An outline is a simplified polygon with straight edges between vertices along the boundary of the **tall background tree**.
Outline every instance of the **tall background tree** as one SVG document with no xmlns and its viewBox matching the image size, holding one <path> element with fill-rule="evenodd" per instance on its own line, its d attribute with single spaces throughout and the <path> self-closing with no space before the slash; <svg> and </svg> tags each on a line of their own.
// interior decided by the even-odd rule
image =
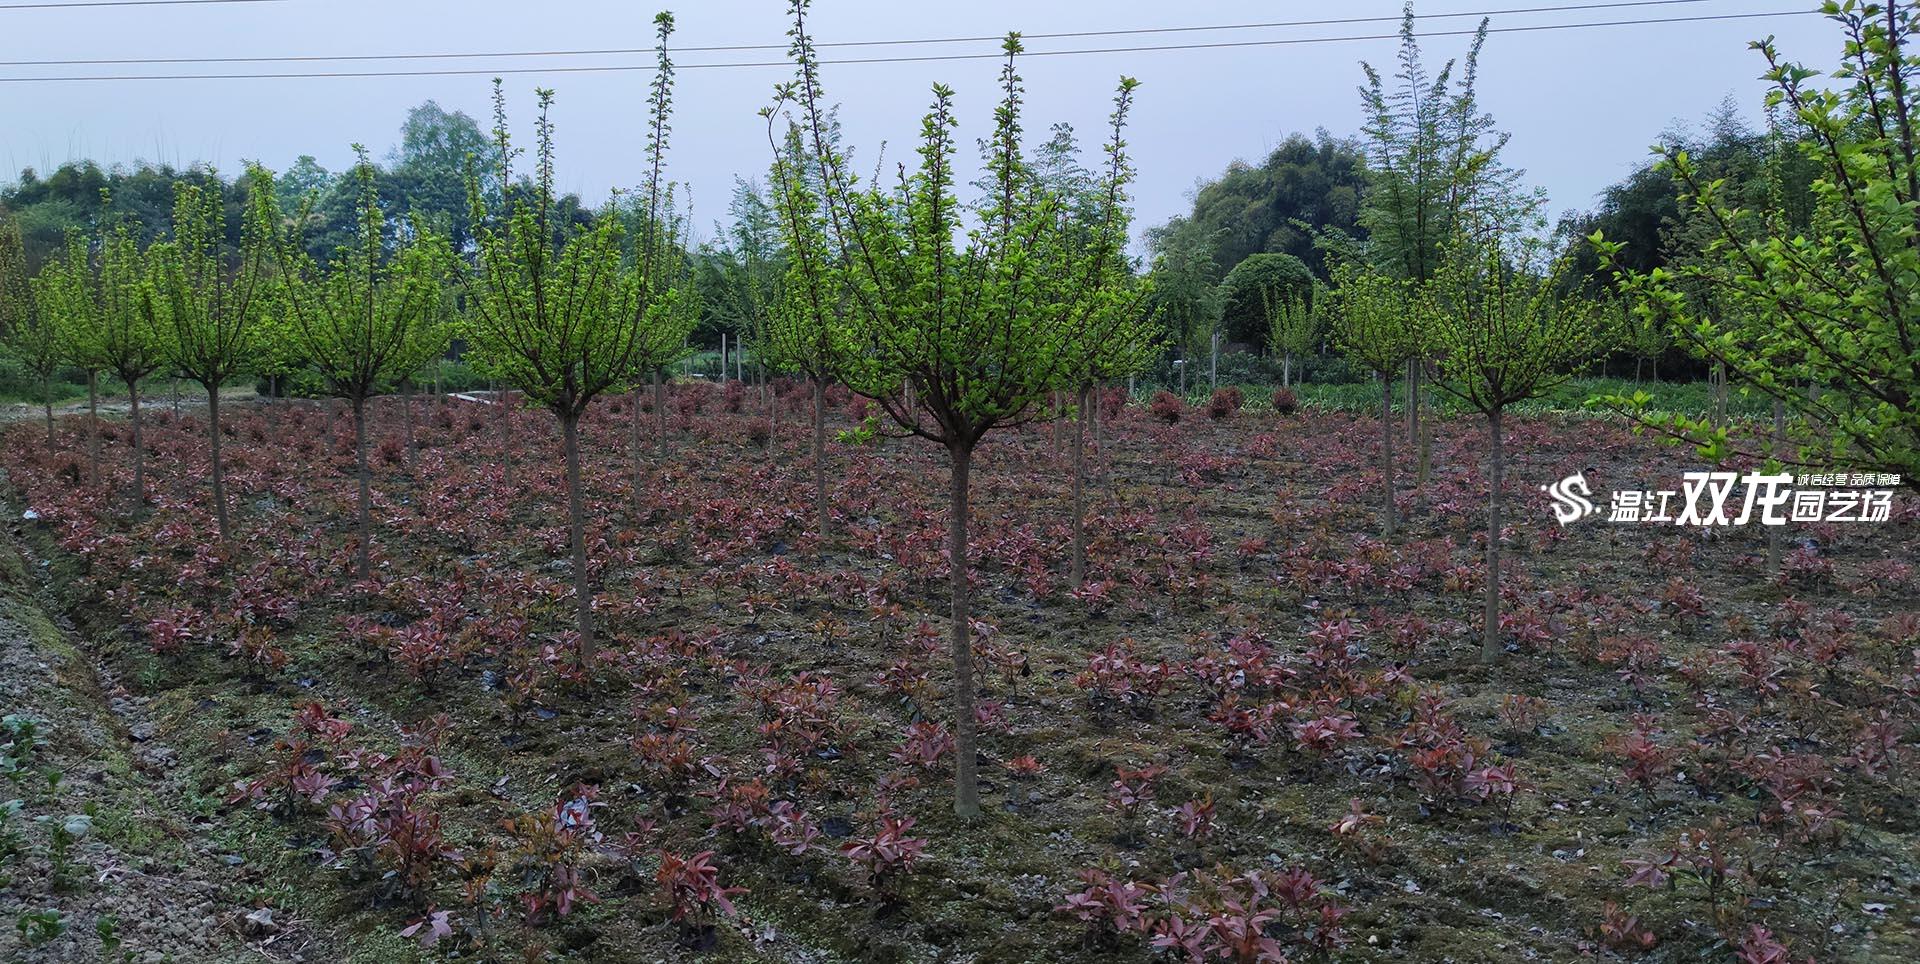
<svg viewBox="0 0 1920 964">
<path fill-rule="evenodd" d="M 1341 351 L 1376 375 L 1382 385 L 1382 437 L 1381 464 L 1383 491 L 1382 530 L 1389 539 L 1394 534 L 1397 514 L 1393 437 L 1392 385 L 1398 371 L 1421 350 L 1425 311 L 1422 305 L 1420 288 L 1410 280 L 1391 276 L 1375 266 L 1357 261 L 1337 266 L 1332 292 L 1334 341 Z"/>
<path fill-rule="evenodd" d="M 1416 36 L 1413 3 L 1408 0 L 1403 13 L 1397 69 L 1390 78 L 1363 61 L 1366 84 L 1359 89 L 1365 115 L 1364 140 L 1370 182 L 1359 219 L 1367 231 L 1366 255 L 1380 269 L 1419 285 L 1431 280 L 1441 261 L 1441 248 L 1471 224 L 1515 224 L 1536 221 L 1544 196 L 1521 188 L 1522 172 L 1503 163 L 1499 155 L 1508 140 L 1477 102 L 1478 63 L 1489 23 L 1483 18 L 1463 62 L 1447 61 L 1436 74 L 1428 74 Z M 1426 352 L 1419 351 L 1406 363 L 1409 442 L 1419 443 L 1420 383 Z"/>
</svg>

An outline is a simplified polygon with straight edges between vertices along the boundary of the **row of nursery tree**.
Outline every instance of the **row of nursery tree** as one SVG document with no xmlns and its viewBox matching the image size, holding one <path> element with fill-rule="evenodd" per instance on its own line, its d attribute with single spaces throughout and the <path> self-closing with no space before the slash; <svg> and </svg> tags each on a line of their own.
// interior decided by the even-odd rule
<svg viewBox="0 0 1920 964">
<path fill-rule="evenodd" d="M 1919 166 L 1905 76 L 1914 7 L 1828 7 L 1848 36 L 1848 65 L 1830 91 L 1762 43 L 1774 89 L 1774 177 L 1804 177 L 1812 203 L 1745 206 L 1680 149 L 1661 160 L 1703 240 L 1695 256 L 1639 271 L 1633 248 L 1598 231 L 1586 242 L 1619 294 L 1598 298 L 1568 278 L 1579 266 L 1539 229 L 1540 200 L 1499 157 L 1504 138 L 1473 99 L 1474 62 L 1427 77 L 1410 34 L 1393 82 L 1367 68 L 1370 196 L 1364 237 L 1323 232 L 1316 240 L 1325 280 L 1277 269 L 1249 288 L 1277 344 L 1324 325 L 1327 340 L 1378 378 L 1385 398 L 1399 378 L 1426 384 L 1485 418 L 1488 473 L 1484 657 L 1498 656 L 1504 421 L 1513 405 L 1552 390 L 1620 330 L 1608 316 L 1659 327 L 1777 405 L 1768 427 L 1649 414 L 1645 393 L 1600 403 L 1717 457 L 1740 452 L 1781 464 L 1876 468 L 1920 486 L 1920 311 Z M 421 217 L 390 224 L 364 162 L 351 237 L 320 260 L 303 236 L 312 201 L 291 205 L 270 172 L 250 169 L 238 245 L 222 245 L 228 217 L 216 193 L 193 181 L 178 185 L 170 224 L 150 231 L 111 217 L 32 274 L 17 232 L 0 231 L 0 329 L 11 352 L 43 372 L 63 363 L 118 376 L 132 391 L 133 512 L 147 500 L 139 467 L 139 385 L 159 371 L 178 372 L 206 388 L 217 535 L 230 534 L 221 468 L 220 389 L 236 375 L 306 371 L 353 410 L 359 495 L 356 568 L 368 568 L 367 399 L 406 382 L 457 336 L 488 375 L 553 415 L 564 446 L 580 660 L 596 655 L 581 487 L 581 419 L 603 394 L 663 390 L 661 371 L 684 352 L 702 300 L 664 169 L 672 106 L 671 15 L 661 14 L 643 188 L 592 218 L 571 217 L 555 191 L 550 92 L 541 90 L 531 175 L 516 182 L 504 98 L 496 83 L 493 143 L 466 165 L 470 243 L 461 246 Z M 989 434 L 1042 419 L 1073 419 L 1074 581 L 1083 577 L 1083 440 L 1096 388 L 1142 370 L 1176 331 L 1161 270 L 1143 274 L 1126 256 L 1132 171 L 1124 133 L 1138 83 L 1120 80 L 1099 163 L 1084 171 L 1060 128 L 1037 150 L 1026 147 L 1020 37 L 1010 34 L 975 196 L 963 197 L 955 173 L 956 92 L 937 84 L 917 138 L 917 163 L 891 179 L 861 179 L 823 91 L 805 0 L 791 2 L 793 76 L 762 111 L 772 166 L 738 308 L 765 360 L 813 382 L 812 465 L 822 539 L 831 525 L 825 474 L 825 386 L 835 382 L 870 400 L 878 413 L 846 437 L 910 436 L 946 449 L 950 474 L 951 654 L 955 681 L 973 680 L 967 538 L 972 458 Z M 953 687 L 957 811 L 977 813 L 972 686 Z M 1382 526 L 1395 533 L 1394 412 L 1381 409 Z M 634 491 L 643 485 L 642 407 L 634 399 Z M 1415 392 L 1406 414 L 1412 439 L 1427 437 Z M 515 456 L 509 416 L 500 455 L 509 482 Z M 488 181 L 527 189 L 489 193 Z"/>
</svg>

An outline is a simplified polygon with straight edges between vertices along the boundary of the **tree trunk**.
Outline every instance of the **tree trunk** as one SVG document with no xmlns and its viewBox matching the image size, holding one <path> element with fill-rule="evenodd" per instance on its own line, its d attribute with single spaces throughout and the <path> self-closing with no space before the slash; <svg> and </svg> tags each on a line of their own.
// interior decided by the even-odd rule
<svg viewBox="0 0 1920 964">
<path fill-rule="evenodd" d="M 642 391 L 639 385 L 635 383 L 631 393 L 631 445 L 632 481 L 631 504 L 637 517 L 642 508 L 642 483 L 644 471 L 644 454 L 642 400 Z"/>
<path fill-rule="evenodd" d="M 1291 384 L 1290 376 L 1292 355 L 1290 351 L 1283 353 L 1283 388 L 1288 388 Z"/>
<path fill-rule="evenodd" d="M 208 412 L 211 455 L 211 479 L 219 538 L 223 543 L 230 538 L 229 520 L 224 481 L 219 419 L 219 384 L 208 385 Z"/>
<path fill-rule="evenodd" d="M 1408 442 L 1410 449 L 1419 445 L 1420 408 L 1421 397 L 1419 390 L 1422 380 L 1420 359 L 1414 358 L 1408 360 L 1407 374 L 1406 378 L 1408 401 L 1407 412 Z"/>
<path fill-rule="evenodd" d="M 1783 400 L 1776 396 L 1772 403 L 1772 455 L 1777 459 L 1782 458 L 1785 450 L 1785 412 Z M 1779 574 L 1781 559 L 1781 526 L 1763 525 L 1767 532 L 1767 567 L 1770 574 Z"/>
<path fill-rule="evenodd" d="M 365 398 L 357 397 L 350 400 L 354 427 L 357 489 L 357 516 L 358 544 L 355 557 L 356 580 L 364 581 L 370 576 L 370 553 L 371 533 L 370 510 L 370 472 L 367 451 L 367 438 L 365 412 Z"/>
<path fill-rule="evenodd" d="M 1394 378 L 1390 371 L 1381 371 L 1380 376 L 1383 392 L 1382 430 L 1383 434 L 1382 466 L 1384 489 L 1383 514 L 1383 529 L 1386 538 L 1390 539 L 1394 536 L 1396 515 L 1393 443 L 1395 428 L 1391 405 L 1391 397 Z"/>
<path fill-rule="evenodd" d="M 1490 476 L 1488 526 L 1486 556 L 1486 589 L 1481 660 L 1484 664 L 1492 664 L 1498 661 L 1501 651 L 1499 634 L 1501 509 L 1504 465 L 1501 415 L 1497 410 L 1487 415 L 1490 441 Z"/>
<path fill-rule="evenodd" d="M 1636 366 L 1635 381 L 1636 385 L 1640 384 L 1642 380 L 1644 360 L 1643 358 L 1636 357 Z"/>
<path fill-rule="evenodd" d="M 654 400 L 655 429 L 657 458 L 664 462 L 667 455 L 667 420 L 665 382 L 661 370 L 655 370 L 652 375 L 652 385 Z"/>
<path fill-rule="evenodd" d="M 1090 387 L 1082 386 L 1078 398 L 1079 404 L 1075 422 L 1072 448 L 1073 464 L 1072 493 L 1072 555 L 1070 583 L 1077 590 L 1084 585 L 1086 573 L 1086 545 L 1084 529 L 1084 465 L 1085 431 L 1089 408 Z"/>
<path fill-rule="evenodd" d="M 823 543 L 828 537 L 831 523 L 825 460 L 825 379 L 815 376 L 814 381 L 812 452 L 812 461 L 819 535 Z"/>
<path fill-rule="evenodd" d="M 130 398 L 130 413 L 133 468 L 134 506 L 136 515 L 143 513 L 145 504 L 144 479 L 144 468 L 140 398 L 137 379 L 127 379 Z"/>
<path fill-rule="evenodd" d="M 406 468 L 411 472 L 417 455 L 412 407 L 413 394 L 410 380 L 403 380 L 401 384 L 401 393 L 402 417 L 406 459 Z"/>
<path fill-rule="evenodd" d="M 87 372 L 89 403 L 88 430 L 88 441 L 90 476 L 94 485 L 98 485 L 100 481 L 100 451 L 98 405 L 98 373 L 91 370 Z"/>
<path fill-rule="evenodd" d="M 42 377 L 43 391 L 43 402 L 46 434 L 49 445 L 53 444 L 55 423 L 52 411 L 51 392 L 51 375 L 47 374 Z"/>
<path fill-rule="evenodd" d="M 514 473 L 512 415 L 513 404 L 509 387 L 501 382 L 496 393 L 496 399 L 500 406 L 500 430 L 505 483 L 510 489 L 514 484 Z"/>
<path fill-rule="evenodd" d="M 969 617 L 968 548 L 968 507 L 971 447 L 961 444 L 949 444 L 951 458 L 949 547 L 951 592 L 952 650 L 954 677 L 955 792 L 954 803 L 955 814 L 964 819 L 976 818 L 980 811 L 977 780 L 977 750 L 974 690 L 975 686 Z"/>
<path fill-rule="evenodd" d="M 589 665 L 593 654 L 592 596 L 589 587 L 584 528 L 584 513 L 577 417 L 561 416 L 568 489 L 569 516 L 578 641 L 577 658 L 582 667 Z"/>
</svg>

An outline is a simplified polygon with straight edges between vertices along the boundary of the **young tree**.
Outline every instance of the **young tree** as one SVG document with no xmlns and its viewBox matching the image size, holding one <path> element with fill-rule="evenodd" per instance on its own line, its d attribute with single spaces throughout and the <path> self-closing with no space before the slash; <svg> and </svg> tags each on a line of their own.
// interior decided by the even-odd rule
<svg viewBox="0 0 1920 964">
<path fill-rule="evenodd" d="M 103 340 L 103 304 L 97 293 L 90 252 L 83 235 L 77 230 L 69 231 L 66 247 L 45 265 L 33 281 L 33 289 L 44 318 L 51 324 L 61 342 L 60 354 L 69 363 L 84 370 L 87 376 L 89 401 L 88 426 L 88 449 L 90 478 L 97 484 L 100 477 L 98 403 L 98 373 L 110 367 Z"/>
<path fill-rule="evenodd" d="M 1316 281 L 1302 291 L 1261 292 L 1261 302 L 1267 322 L 1267 343 L 1271 352 L 1281 355 L 1283 360 L 1283 388 L 1295 383 L 1291 376 L 1294 357 L 1312 353 L 1326 329 L 1325 310 L 1329 297 L 1325 288 Z"/>
<path fill-rule="evenodd" d="M 50 444 L 54 436 L 51 381 L 64 361 L 66 348 L 55 316 L 43 308 L 36 286 L 30 278 L 25 248 L 17 221 L 9 214 L 0 210 L 0 345 L 41 381 L 47 439 Z"/>
<path fill-rule="evenodd" d="M 1512 404 L 1543 396 L 1568 378 L 1596 349 L 1592 304 L 1560 283 L 1564 259 L 1541 271 L 1538 246 L 1524 242 L 1503 250 L 1501 245 L 1461 242 L 1444 260 L 1433 282 L 1432 330 L 1440 360 L 1440 377 L 1435 387 L 1482 414 L 1487 420 L 1489 443 L 1489 488 L 1482 660 L 1492 664 L 1500 654 L 1499 633 L 1501 513 L 1504 481 L 1503 414 Z"/>
<path fill-rule="evenodd" d="M 1441 261 L 1442 247 L 1472 218 L 1484 223 L 1510 223 L 1536 217 L 1545 197 L 1520 187 L 1521 172 L 1502 163 L 1498 157 L 1508 138 L 1479 107 L 1476 92 L 1478 61 L 1489 27 L 1483 17 L 1456 82 L 1454 61 L 1447 61 L 1435 76 L 1427 72 L 1416 37 L 1412 0 L 1404 8 L 1397 70 L 1389 82 L 1369 63 L 1361 62 L 1367 84 L 1359 89 L 1366 118 L 1364 136 L 1371 183 L 1358 221 L 1368 231 L 1370 260 L 1393 275 L 1422 285 L 1432 278 Z M 1424 361 L 1418 354 L 1406 360 L 1409 441 L 1419 439 L 1419 387 Z"/>
<path fill-rule="evenodd" d="M 831 506 L 828 494 L 825 411 L 826 387 L 840 372 L 848 358 L 845 295 L 839 280 L 840 255 L 830 249 L 818 173 L 823 165 L 810 155 L 800 126 L 791 123 L 784 139 L 774 133 L 775 110 L 762 111 L 769 124 L 769 140 L 774 152 L 772 175 L 774 198 L 789 255 L 785 278 L 768 314 L 765 353 L 769 363 L 779 370 L 799 372 L 813 387 L 810 460 L 815 492 L 816 531 L 824 542 L 831 533 Z"/>
<path fill-rule="evenodd" d="M 276 226 L 286 220 L 271 189 L 272 175 L 259 169 L 252 176 L 268 189 L 254 191 L 265 242 L 272 247 L 282 272 L 278 292 L 285 304 L 286 334 L 334 395 L 348 401 L 353 418 L 357 491 L 355 579 L 365 580 L 369 574 L 372 535 L 366 417 L 366 402 L 379 390 L 409 375 L 419 365 L 419 352 L 441 317 L 441 299 L 452 254 L 444 240 L 415 223 L 398 248 L 389 252 L 371 164 L 363 148 L 354 145 L 359 160 L 351 175 L 360 186 L 359 214 L 350 245 L 341 247 L 323 269 L 310 257 L 299 227 L 308 219 L 298 215 L 284 234 Z"/>
<path fill-rule="evenodd" d="M 1037 184 L 1021 151 L 1022 84 L 1013 64 L 1022 47 L 1017 34 L 1009 35 L 993 134 L 983 145 L 989 194 L 974 208 L 979 220 L 963 234 L 965 210 L 954 193 L 953 92 L 936 83 L 932 108 L 922 122 L 918 169 L 904 174 L 893 189 L 856 184 L 839 152 L 827 143 L 815 50 L 806 29 L 807 0 L 793 0 L 792 54 L 799 66 L 799 79 L 780 89 L 781 102 L 797 106 L 822 187 L 823 218 L 785 226 L 796 263 L 806 264 L 798 279 L 823 308 L 837 289 L 844 292 L 847 343 L 856 348 L 842 366 L 847 385 L 876 403 L 903 431 L 944 446 L 950 457 L 949 553 L 954 684 L 955 812 L 966 819 L 979 813 L 968 556 L 969 477 L 974 450 L 989 430 L 1033 419 L 1075 364 L 1111 344 L 1124 321 L 1126 275 L 1119 254 L 1126 242 L 1126 186 L 1133 177 L 1121 135 L 1137 82 L 1121 80 L 1107 149 L 1105 192 L 1089 246 L 1069 243 L 1059 213 L 1063 200 Z M 801 251 L 831 251 L 830 258 L 801 258 Z"/>
<path fill-rule="evenodd" d="M 1335 342 L 1342 352 L 1377 375 L 1382 385 L 1382 415 L 1383 533 L 1390 539 L 1394 532 L 1397 512 L 1393 439 L 1392 391 L 1394 379 L 1406 361 L 1422 352 L 1420 290 L 1413 282 L 1392 277 L 1370 266 L 1348 262 L 1336 266 L 1332 293 Z"/>
<path fill-rule="evenodd" d="M 224 202 L 218 187 L 182 182 L 176 185 L 172 237 L 149 248 L 147 260 L 155 295 L 169 331 L 164 343 L 170 365 L 182 375 L 201 385 L 207 394 L 212 487 L 219 538 L 225 542 L 231 535 L 221 452 L 220 399 L 223 383 L 249 369 L 264 343 L 259 322 L 267 295 L 270 252 L 257 217 L 247 217 L 243 227 L 243 242 L 236 262 L 221 248 L 225 234 Z M 271 189 L 271 185 L 253 176 L 247 188 L 254 192 Z"/>
<path fill-rule="evenodd" d="M 1592 238 L 1642 312 L 1658 319 L 1684 344 L 1814 427 L 1797 457 L 1802 464 L 1899 474 L 1907 487 L 1920 488 L 1920 309 L 1920 234 L 1913 229 L 1913 208 L 1920 203 L 1920 135 L 1913 114 L 1911 43 L 1920 13 L 1910 4 L 1828 4 L 1821 8 L 1846 34 L 1843 63 L 1830 84 L 1815 84 L 1816 70 L 1783 59 L 1771 40 L 1753 44 L 1768 62 L 1769 106 L 1789 115 L 1797 136 L 1787 148 L 1817 172 L 1814 205 L 1797 215 L 1774 208 L 1760 216 L 1738 203 L 1729 184 L 1710 176 L 1688 151 L 1669 150 L 1662 163 L 1713 242 L 1701 256 L 1644 273 L 1628 270 L 1622 245 L 1597 234 Z M 1648 415 L 1649 394 L 1599 400 L 1663 432 L 1698 443 L 1715 457 L 1730 452 L 1729 429 L 1694 417 Z"/>
<path fill-rule="evenodd" d="M 479 263 L 468 282 L 471 313 L 468 333 L 473 346 L 507 382 L 553 413 L 561 429 L 566 468 L 579 660 L 586 665 L 595 652 L 591 591 L 587 559 L 579 423 L 592 401 L 604 392 L 631 382 L 657 306 L 646 303 L 638 272 L 624 270 L 620 222 L 609 209 L 587 227 L 557 221 L 553 163 L 552 91 L 538 90 L 536 170 L 529 196 L 517 197 L 498 212 L 487 212 L 476 177 L 468 183 Z M 665 42 L 673 27 L 672 15 L 664 12 L 656 17 L 663 66 L 667 61 Z M 513 154 L 503 117 L 496 134 L 502 156 Z"/>
<path fill-rule="evenodd" d="M 144 464 L 140 383 L 165 364 L 168 332 L 158 314 L 153 287 L 132 227 L 123 218 L 103 233 L 96 258 L 65 297 L 91 300 L 97 319 L 94 349 L 105 369 L 117 376 L 128 389 L 134 502 L 136 510 L 145 505 Z M 83 247 L 69 255 L 69 264 L 79 263 L 85 252 Z"/>
</svg>

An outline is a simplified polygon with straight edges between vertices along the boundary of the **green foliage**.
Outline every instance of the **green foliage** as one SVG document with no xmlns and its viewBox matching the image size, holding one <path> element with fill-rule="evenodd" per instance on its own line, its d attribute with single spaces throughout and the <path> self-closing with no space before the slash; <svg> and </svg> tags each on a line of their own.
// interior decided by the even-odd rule
<svg viewBox="0 0 1920 964">
<path fill-rule="evenodd" d="M 1286 254 L 1297 258 L 1323 279 L 1330 271 L 1317 238 L 1328 231 L 1348 236 L 1365 235 L 1358 221 L 1368 177 L 1358 144 L 1320 132 L 1313 138 L 1292 133 L 1256 165 L 1236 160 L 1216 179 L 1202 185 L 1195 191 L 1192 212 L 1148 232 L 1155 251 L 1203 242 L 1218 267 L 1205 280 L 1211 284 L 1250 256 L 1262 253 Z"/>
<path fill-rule="evenodd" d="M 1311 299 L 1314 279 L 1306 264 L 1291 255 L 1264 253 L 1249 256 L 1232 269 L 1221 284 L 1221 329 L 1226 339 L 1272 350 L 1269 340 L 1274 306 L 1290 302 L 1308 303 Z"/>
<path fill-rule="evenodd" d="M 1782 59 L 1770 41 L 1754 45 L 1768 61 L 1769 107 L 1790 117 L 1795 133 L 1781 164 L 1795 158 L 1818 171 L 1804 228 L 1789 205 L 1777 205 L 1760 214 L 1742 206 L 1724 179 L 1714 179 L 1686 150 L 1667 150 L 1661 162 L 1708 237 L 1698 258 L 1644 272 L 1630 270 L 1624 245 L 1598 233 L 1591 239 L 1639 306 L 1699 354 L 1725 366 L 1732 379 L 1775 399 L 1817 428 L 1800 453 L 1803 461 L 1900 473 L 1909 485 L 1920 485 L 1920 372 L 1915 353 L 1920 338 L 1920 233 L 1914 230 L 1913 210 L 1920 201 L 1920 156 L 1916 155 L 1908 45 L 1917 14 L 1910 4 L 1827 4 L 1822 8 L 1845 32 L 1845 56 L 1830 85 L 1815 85 L 1816 71 Z M 1700 420 L 1677 418 L 1652 423 L 1718 454 L 1727 448 L 1725 436 Z M 1597 402 L 1639 416 L 1645 400 L 1616 395 Z"/>
<path fill-rule="evenodd" d="M 296 216 L 288 232 L 273 231 L 269 239 L 281 269 L 277 292 L 284 306 L 285 332 L 296 356 L 317 371 L 332 394 L 359 403 L 381 388 L 407 378 L 446 347 L 442 300 L 452 256 L 445 240 L 416 221 L 398 249 L 388 250 L 384 220 L 379 207 L 372 166 L 360 149 L 361 161 L 351 175 L 360 188 L 360 215 L 352 244 L 341 248 L 323 269 L 308 255 L 299 230 L 306 218 Z M 254 194 L 263 207 L 257 215 L 270 226 L 284 221 L 268 174 L 261 170 L 262 189 Z"/>
<path fill-rule="evenodd" d="M 1422 348 L 1418 287 L 1411 281 L 1389 276 L 1373 266 L 1348 262 L 1336 266 L 1331 294 L 1334 341 L 1339 350 L 1377 375 L 1387 376 L 1396 372 Z"/>
<path fill-rule="evenodd" d="M 51 379 L 66 357 L 66 347 L 54 313 L 42 310 L 41 297 L 46 286 L 33 284 L 28 274 L 25 248 L 16 221 L 0 210 L 0 346 L 43 382 Z"/>
<path fill-rule="evenodd" d="M 1263 294 L 1262 301 L 1267 322 L 1266 342 L 1269 352 L 1297 357 L 1310 354 L 1319 346 L 1328 329 L 1327 314 L 1331 297 L 1327 289 L 1316 282 L 1304 290 L 1278 294 Z"/>
<path fill-rule="evenodd" d="M 156 310 L 155 321 L 167 335 L 162 341 L 170 367 L 214 393 L 227 381 L 247 371 L 268 343 L 266 329 L 260 323 L 268 296 L 270 250 L 262 234 L 266 226 L 248 216 L 237 267 L 232 267 L 224 244 L 226 221 L 222 199 L 217 192 L 193 182 L 177 184 L 172 237 L 149 248 L 146 259 Z M 271 185 L 255 177 L 249 187 L 254 191 L 271 190 Z"/>
<path fill-rule="evenodd" d="M 648 302 L 645 272 L 624 269 L 620 219 L 605 216 L 584 227 L 558 216 L 553 186 L 552 91 L 540 89 L 536 173 L 532 197 L 515 197 L 498 212 L 487 211 L 476 174 L 468 183 L 478 252 L 476 271 L 460 276 L 467 283 L 469 312 L 464 333 L 488 369 L 564 420 L 577 420 L 594 398 L 641 375 L 652 322 L 671 316 L 667 299 Z M 508 166 L 514 153 L 506 127 L 503 94 L 496 83 L 497 147 Z"/>
<path fill-rule="evenodd" d="M 1449 250 L 1430 287 L 1429 330 L 1441 377 L 1434 385 L 1476 411 L 1492 416 L 1515 403 L 1543 396 L 1573 376 L 1574 367 L 1590 358 L 1598 345 L 1592 302 L 1564 292 L 1558 280 L 1567 263 L 1561 259 L 1543 271 L 1538 268 L 1539 245 L 1524 244 L 1508 247 L 1462 243 Z"/>
<path fill-rule="evenodd" d="M 1498 160 L 1508 138 L 1479 107 L 1476 94 L 1478 59 L 1486 37 L 1487 23 L 1483 18 L 1456 83 L 1454 61 L 1448 61 L 1436 75 L 1428 76 L 1416 38 L 1413 3 L 1409 0 L 1403 13 L 1398 69 L 1390 81 L 1363 61 L 1367 84 L 1361 89 L 1370 180 L 1359 222 L 1369 231 L 1367 248 L 1374 263 L 1397 276 L 1423 282 L 1431 277 L 1442 260 L 1442 247 L 1463 227 L 1463 219 L 1476 218 L 1483 223 L 1515 223 L 1532 218 L 1545 199 L 1518 187 L 1521 173 Z"/>
</svg>

